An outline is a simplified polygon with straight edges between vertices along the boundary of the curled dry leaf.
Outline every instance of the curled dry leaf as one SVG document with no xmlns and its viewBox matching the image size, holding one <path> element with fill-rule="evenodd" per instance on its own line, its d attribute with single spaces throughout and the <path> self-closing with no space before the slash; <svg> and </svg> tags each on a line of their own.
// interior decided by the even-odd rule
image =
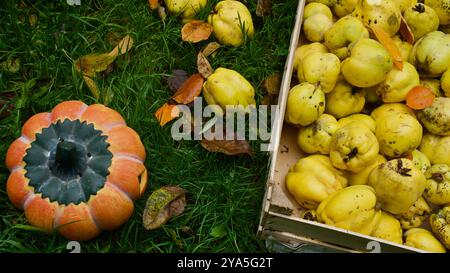
<svg viewBox="0 0 450 273">
<path fill-rule="evenodd" d="M 188 74 L 186 71 L 182 70 L 173 70 L 173 75 L 169 77 L 166 78 L 166 80 L 170 90 L 174 93 L 177 91 L 188 78 Z"/>
<path fill-rule="evenodd" d="M 401 16 L 401 23 L 399 31 L 400 34 L 404 40 L 413 45 L 415 41 L 415 38 L 413 33 L 411 29 L 403 16 Z"/>
<path fill-rule="evenodd" d="M 382 28 L 377 25 L 372 25 L 371 28 L 377 40 L 382 44 L 392 57 L 394 65 L 397 69 L 402 70 L 403 70 L 403 59 L 401 54 L 398 48 L 393 40 Z"/>
<path fill-rule="evenodd" d="M 203 55 L 206 57 L 208 57 L 214 53 L 221 47 L 223 46 L 216 42 L 210 42 L 202 51 Z"/>
<path fill-rule="evenodd" d="M 216 139 L 208 140 L 204 138 L 201 141 L 202 147 L 211 152 L 217 152 L 222 153 L 228 155 L 243 155 L 245 154 L 251 156 L 252 154 L 252 148 L 246 140 L 238 140 L 238 136 L 236 132 L 226 132 L 225 128 L 221 128 L 218 130 L 224 130 L 223 136 L 227 136 L 220 140 Z M 210 131 L 214 132 L 215 127 Z M 232 140 L 226 140 L 230 138 Z"/>
<path fill-rule="evenodd" d="M 160 124 L 160 126 L 164 126 L 166 124 L 179 116 L 179 108 L 175 105 L 170 104 L 166 103 L 158 109 L 155 113 L 155 115 Z"/>
<path fill-rule="evenodd" d="M 143 215 L 143 224 L 145 229 L 150 230 L 156 229 L 164 224 L 173 217 L 181 214 L 184 210 L 186 205 L 185 190 L 177 186 L 166 186 L 154 191 L 149 197 L 146 204 Z"/>
<path fill-rule="evenodd" d="M 256 15 L 259 17 L 263 17 L 266 15 L 270 14 L 272 6 L 271 4 L 271 0 L 258 0 L 256 10 Z"/>
<path fill-rule="evenodd" d="M 201 74 L 197 73 L 189 77 L 181 86 L 173 96 L 172 99 L 179 103 L 184 104 L 188 104 L 194 101 L 195 97 L 199 96 L 202 90 L 203 82 L 204 84 L 204 79 Z"/>
<path fill-rule="evenodd" d="M 183 41 L 194 43 L 197 43 L 201 41 L 206 40 L 209 38 L 213 31 L 213 29 L 212 25 L 206 22 L 199 20 L 192 20 L 184 25 L 181 30 L 182 38 Z"/>
<path fill-rule="evenodd" d="M 203 77 L 203 78 L 207 79 L 213 72 L 211 65 L 205 56 L 202 52 L 199 52 L 197 56 L 197 67 L 198 71 Z"/>
<path fill-rule="evenodd" d="M 279 92 L 281 85 L 282 77 L 279 73 L 275 73 L 269 76 L 264 80 L 262 85 L 265 91 L 270 95 L 277 95 Z"/>
</svg>

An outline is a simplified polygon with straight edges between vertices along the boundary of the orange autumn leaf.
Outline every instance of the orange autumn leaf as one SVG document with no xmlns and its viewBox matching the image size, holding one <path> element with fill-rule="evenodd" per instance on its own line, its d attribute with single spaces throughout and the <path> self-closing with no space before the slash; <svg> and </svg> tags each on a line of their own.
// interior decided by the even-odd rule
<svg viewBox="0 0 450 273">
<path fill-rule="evenodd" d="M 193 20 L 183 26 L 181 32 L 183 41 L 194 43 L 197 43 L 201 41 L 206 40 L 209 38 L 213 31 L 213 29 L 212 25 L 206 22 L 199 20 Z"/>
<path fill-rule="evenodd" d="M 160 124 L 160 126 L 164 126 L 166 124 L 179 116 L 179 110 L 177 106 L 178 105 L 173 105 L 166 103 L 158 109 L 155 113 L 155 115 L 158 120 Z"/>
<path fill-rule="evenodd" d="M 415 41 L 415 38 L 413 33 L 411 29 L 406 21 L 402 15 L 401 17 L 401 23 L 400 27 L 399 32 L 403 39 L 407 41 L 409 44 L 413 45 Z"/>
<path fill-rule="evenodd" d="M 154 10 L 158 9 L 159 5 L 159 0 L 148 0 L 150 8 L 153 10 Z"/>
<path fill-rule="evenodd" d="M 403 61 L 402 56 L 398 48 L 395 43 L 389 35 L 380 27 L 376 25 L 372 25 L 371 28 L 374 34 L 378 41 L 382 44 L 392 57 L 394 64 L 395 67 L 400 70 L 403 70 Z"/>
<path fill-rule="evenodd" d="M 201 74 L 197 73 L 189 77 L 181 86 L 173 96 L 172 99 L 181 104 L 188 104 L 194 101 L 195 97 L 199 96 L 202 90 L 203 82 L 204 84 L 204 79 Z"/>
<path fill-rule="evenodd" d="M 422 86 L 417 86 L 412 89 L 409 92 L 406 97 L 406 103 L 409 108 L 416 110 L 421 110 L 426 108 L 432 105 L 434 101 L 435 97 L 435 95 L 432 90 L 426 87 Z"/>
</svg>

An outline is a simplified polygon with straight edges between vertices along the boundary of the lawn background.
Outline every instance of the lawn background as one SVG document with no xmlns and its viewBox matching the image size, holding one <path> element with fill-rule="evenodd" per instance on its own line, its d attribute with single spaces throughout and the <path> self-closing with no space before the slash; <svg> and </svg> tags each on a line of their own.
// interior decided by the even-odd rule
<svg viewBox="0 0 450 273">
<path fill-rule="evenodd" d="M 95 101 L 79 74 L 73 68 L 73 60 L 86 54 L 109 52 L 121 37 L 131 34 L 135 42 L 130 54 L 117 60 L 117 69 L 104 79 L 98 78 L 98 84 L 104 95 L 109 88 L 109 106 L 121 113 L 129 125 L 139 133 L 147 151 L 146 165 L 149 172 L 149 186 L 143 198 L 137 201 L 132 218 L 118 230 L 103 233 L 96 239 L 81 243 L 81 252 L 265 252 L 264 242 L 255 238 L 265 186 L 269 156 L 256 150 L 253 157 L 233 157 L 206 152 L 198 142 L 190 141 L 175 142 L 170 135 L 170 124 L 161 129 L 153 114 L 172 94 L 163 78 L 174 69 L 183 69 L 190 73 L 196 73 L 196 54 L 207 42 L 194 45 L 182 42 L 180 31 L 182 24 L 177 17 L 168 16 L 163 24 L 157 13 L 149 10 L 147 0 L 82 0 L 81 7 L 70 7 L 63 1 L 25 1 L 1 0 L 0 5 L 0 64 L 8 59 L 19 59 L 21 63 L 19 72 L 12 72 L 0 67 L 0 100 L 13 91 L 14 99 L 5 105 L 0 105 L 0 252 L 66 252 L 67 240 L 57 234 L 48 235 L 28 230 L 23 212 L 14 208 L 6 195 L 6 183 L 9 173 L 4 164 L 5 154 L 10 143 L 19 136 L 22 125 L 33 114 L 50 110 L 57 104 L 66 100 L 81 100 L 88 104 L 105 102 L 105 96 Z M 260 83 L 270 74 L 283 71 L 298 0 L 273 0 L 272 14 L 263 20 L 255 16 L 256 0 L 246 2 L 252 14 L 256 32 L 255 37 L 244 46 L 236 48 L 221 48 L 215 58 L 209 58 L 213 68 L 224 67 L 237 70 L 255 86 L 258 103 L 264 97 Z M 188 205 L 184 213 L 157 230 L 147 232 L 142 225 L 142 214 L 146 199 L 153 190 L 167 184 L 176 184 L 187 190 Z M 204 19 L 218 1 L 210 0 L 207 7 L 199 16 Z M 7 107 L 13 105 L 14 109 L 5 117 Z"/>
</svg>

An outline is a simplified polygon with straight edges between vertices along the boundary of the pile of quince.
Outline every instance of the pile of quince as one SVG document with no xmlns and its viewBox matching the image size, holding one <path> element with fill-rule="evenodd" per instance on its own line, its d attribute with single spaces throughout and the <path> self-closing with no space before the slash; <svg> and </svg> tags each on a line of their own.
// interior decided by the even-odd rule
<svg viewBox="0 0 450 273">
<path fill-rule="evenodd" d="M 304 43 L 296 50 L 294 68 L 300 83 L 290 90 L 285 117 L 287 122 L 298 127 L 298 144 L 301 150 L 308 155 L 299 160 L 290 170 L 286 177 L 286 188 L 299 204 L 307 210 L 308 220 L 314 215 L 315 220 L 326 224 L 432 252 L 445 252 L 450 246 L 450 36 L 447 32 L 450 26 L 450 0 L 426 0 L 419 3 L 414 0 L 322 0 L 318 1 L 307 1 L 304 11 L 303 31 L 305 38 L 311 43 Z"/>
</svg>

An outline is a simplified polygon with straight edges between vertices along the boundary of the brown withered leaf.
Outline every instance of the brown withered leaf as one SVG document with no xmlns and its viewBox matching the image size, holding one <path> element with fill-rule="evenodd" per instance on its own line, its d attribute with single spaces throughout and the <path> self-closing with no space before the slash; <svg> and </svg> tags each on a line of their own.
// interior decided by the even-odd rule
<svg viewBox="0 0 450 273">
<path fill-rule="evenodd" d="M 192 20 L 184 25 L 181 30 L 182 38 L 182 40 L 188 42 L 193 43 L 197 43 L 201 41 L 206 40 L 209 38 L 213 31 L 213 29 L 212 25 L 206 22 L 199 20 Z"/>
<path fill-rule="evenodd" d="M 271 4 L 271 0 L 258 0 L 256 10 L 256 15 L 259 17 L 263 17 L 271 13 L 272 6 Z"/>
<path fill-rule="evenodd" d="M 160 124 L 160 126 L 164 126 L 166 124 L 179 116 L 179 108 L 175 105 L 166 103 L 158 109 L 155 113 L 155 117 L 156 117 Z"/>
<path fill-rule="evenodd" d="M 403 16 L 401 16 L 401 23 L 399 31 L 400 34 L 404 40 L 413 45 L 415 41 L 415 38 L 411 29 Z"/>
<path fill-rule="evenodd" d="M 116 62 L 112 62 L 114 63 L 109 64 L 106 69 L 100 72 L 99 75 L 100 78 L 105 79 L 112 73 L 117 69 L 117 65 Z"/>
<path fill-rule="evenodd" d="M 264 89 L 267 93 L 271 95 L 275 95 L 278 94 L 281 86 L 282 77 L 281 74 L 277 73 L 275 73 L 269 76 L 264 80 L 262 85 Z"/>
<path fill-rule="evenodd" d="M 210 42 L 202 51 L 203 55 L 206 57 L 208 57 L 217 51 L 222 45 L 216 42 Z"/>
<path fill-rule="evenodd" d="M 225 136 L 223 140 L 212 139 L 214 140 L 208 140 L 204 138 L 201 141 L 202 147 L 211 152 L 215 152 L 222 153 L 228 155 L 247 155 L 252 156 L 252 148 L 246 140 L 238 140 L 238 136 L 236 132 L 224 132 L 227 130 L 224 128 L 220 128 L 217 130 L 224 130 L 223 136 Z M 210 131 L 214 132 L 215 127 Z M 226 140 L 230 138 L 232 140 Z"/>
<path fill-rule="evenodd" d="M 207 79 L 213 72 L 211 65 L 205 56 L 202 52 L 199 52 L 197 56 L 197 67 L 198 71 L 203 77 L 203 78 Z"/>
<path fill-rule="evenodd" d="M 186 80 L 172 97 L 172 99 L 179 103 L 184 104 L 188 104 L 194 101 L 195 97 L 199 96 L 202 90 L 203 82 L 204 84 L 204 79 L 201 74 L 198 73 L 191 76 Z"/>
<path fill-rule="evenodd" d="M 174 93 L 177 91 L 188 78 L 189 77 L 187 72 L 183 70 L 174 70 L 172 71 L 173 75 L 171 76 L 166 78 L 166 81 L 168 85 L 170 90 Z"/>
<path fill-rule="evenodd" d="M 143 224 L 145 229 L 150 230 L 156 229 L 160 227 L 172 218 L 172 217 L 180 215 L 184 210 L 186 205 L 186 196 L 185 198 L 186 191 L 180 187 L 176 186 L 165 186 L 161 188 L 156 190 L 151 194 L 147 200 L 145 208 L 143 214 Z"/>
</svg>

